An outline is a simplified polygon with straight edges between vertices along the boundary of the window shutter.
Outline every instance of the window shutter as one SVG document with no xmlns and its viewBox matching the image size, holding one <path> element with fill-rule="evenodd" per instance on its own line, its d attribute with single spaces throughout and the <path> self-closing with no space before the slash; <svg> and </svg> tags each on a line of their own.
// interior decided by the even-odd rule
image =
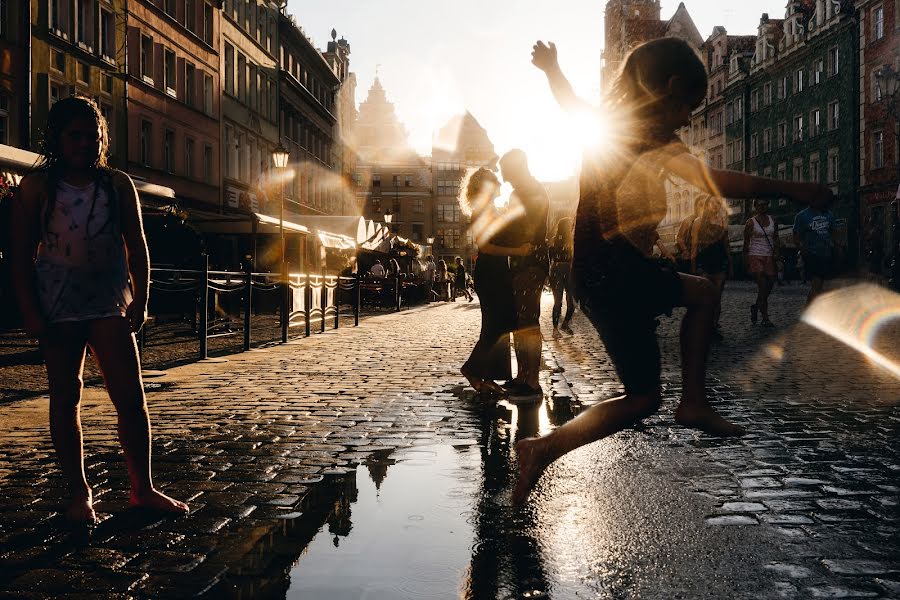
<svg viewBox="0 0 900 600">
<path fill-rule="evenodd" d="M 126 35 L 127 52 L 126 59 L 128 63 L 127 72 L 134 77 L 140 78 L 140 51 L 141 41 L 139 28 L 129 26 Z"/>
<path fill-rule="evenodd" d="M 165 85 L 164 76 L 165 72 L 164 61 L 164 50 L 163 45 L 154 42 L 153 47 L 153 69 L 152 69 L 155 86 L 159 89 L 165 90 Z"/>
</svg>

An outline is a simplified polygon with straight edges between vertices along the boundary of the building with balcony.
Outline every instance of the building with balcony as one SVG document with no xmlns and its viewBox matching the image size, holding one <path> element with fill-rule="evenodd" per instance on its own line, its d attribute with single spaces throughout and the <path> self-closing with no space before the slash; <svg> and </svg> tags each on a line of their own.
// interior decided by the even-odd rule
<svg viewBox="0 0 900 600">
<path fill-rule="evenodd" d="M 29 149 L 31 134 L 29 128 L 29 96 L 20 92 L 30 86 L 29 75 L 31 37 L 27 34 L 32 30 L 31 15 L 28 2 L 18 3 L 5 2 L 2 7 L 3 13 L 0 17 L 0 92 L 0 144 Z M 42 24 L 43 29 L 47 32 L 48 24 L 46 20 Z"/>
</svg>

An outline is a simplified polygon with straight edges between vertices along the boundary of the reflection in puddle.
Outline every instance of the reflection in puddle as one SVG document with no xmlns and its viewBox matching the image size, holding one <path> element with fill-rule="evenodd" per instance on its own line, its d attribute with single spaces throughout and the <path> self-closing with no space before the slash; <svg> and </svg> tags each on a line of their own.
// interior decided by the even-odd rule
<svg viewBox="0 0 900 600">
<path fill-rule="evenodd" d="M 465 598 L 540 598 L 549 596 L 551 588 L 539 542 L 532 536 L 536 529 L 533 511 L 512 509 L 509 496 L 516 473 L 512 447 L 517 439 L 542 434 L 574 416 L 570 403 L 549 401 L 529 406 L 468 404 L 468 408 L 479 423 L 477 444 L 458 447 L 439 445 L 406 449 L 375 457 L 358 469 L 354 483 L 337 498 L 326 522 L 292 567 L 287 598 L 371 599 Z"/>
<path fill-rule="evenodd" d="M 473 537 L 470 513 L 480 477 L 480 456 L 476 449 L 432 446 L 396 452 L 388 459 L 373 461 L 358 470 L 356 497 L 339 499 L 327 524 L 312 541 L 290 573 L 291 584 L 287 597 L 343 599 L 453 598 L 458 594 L 460 578 L 469 561 Z"/>
</svg>

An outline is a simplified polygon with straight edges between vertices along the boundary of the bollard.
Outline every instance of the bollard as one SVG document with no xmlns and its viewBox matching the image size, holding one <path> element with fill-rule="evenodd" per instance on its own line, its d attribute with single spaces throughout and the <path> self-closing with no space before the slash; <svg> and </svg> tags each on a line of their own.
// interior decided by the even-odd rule
<svg viewBox="0 0 900 600">
<path fill-rule="evenodd" d="M 251 322 L 252 300 L 252 272 L 250 266 L 245 266 L 245 277 L 246 275 L 244 306 L 244 332 L 243 351 L 249 351 L 251 344 Z"/>
<path fill-rule="evenodd" d="M 290 296 L 291 292 L 289 276 L 285 268 L 283 269 L 281 278 L 282 282 L 281 321 L 281 342 L 285 344 L 288 340 L 288 332 L 290 317 Z"/>
<path fill-rule="evenodd" d="M 208 306 L 209 296 L 208 292 L 209 288 L 208 284 L 209 280 L 209 259 L 208 255 L 204 254 L 201 259 L 201 267 L 202 271 L 199 285 L 203 287 L 199 290 L 200 311 L 200 322 L 198 327 L 200 338 L 200 360 L 208 358 Z"/>
<path fill-rule="evenodd" d="M 326 276 L 323 273 L 322 277 L 322 281 L 320 297 L 321 301 L 321 323 L 320 332 L 324 334 L 326 327 L 326 314 L 328 293 Z"/>
<path fill-rule="evenodd" d="M 395 292 L 394 299 L 394 304 L 395 312 L 399 312 L 401 308 L 401 303 L 400 282 L 399 278 L 395 274 L 394 281 Z"/>
<path fill-rule="evenodd" d="M 355 281 L 356 299 L 354 309 L 354 326 L 358 327 L 360 318 L 361 292 L 361 287 L 360 283 L 361 279 L 360 280 L 361 276 L 358 272 L 355 277 Z"/>
<path fill-rule="evenodd" d="M 306 278 L 304 286 L 304 302 L 305 324 L 305 336 L 308 337 L 311 335 L 310 311 L 311 299 L 312 296 L 310 284 L 310 276 L 306 274 Z"/>
<path fill-rule="evenodd" d="M 341 291 L 342 283 L 340 275 L 338 275 L 336 280 L 336 284 L 334 297 L 335 301 L 335 317 L 334 330 L 339 328 L 340 311 L 341 301 L 340 303 L 341 295 Z"/>
</svg>

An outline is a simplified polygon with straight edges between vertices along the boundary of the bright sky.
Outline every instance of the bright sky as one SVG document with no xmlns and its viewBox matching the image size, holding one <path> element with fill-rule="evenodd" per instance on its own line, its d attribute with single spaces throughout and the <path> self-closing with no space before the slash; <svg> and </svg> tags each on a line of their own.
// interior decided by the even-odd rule
<svg viewBox="0 0 900 600">
<path fill-rule="evenodd" d="M 358 80 L 357 102 L 364 100 L 378 68 L 383 85 L 400 118 L 409 131 L 412 146 L 423 155 L 431 154 L 432 134 L 454 114 L 470 110 L 488 132 L 499 154 L 516 146 L 528 152 L 533 172 L 542 180 L 564 179 L 576 172 L 581 150 L 570 141 L 578 137 L 578 128 L 557 108 L 542 74 L 530 64 L 530 49 L 537 38 L 556 42 L 561 65 L 578 93 L 586 98 L 597 99 L 599 90 L 605 0 L 459 0 L 450 3 L 427 0 L 337 0 L 309 2 L 290 0 L 288 10 L 318 46 L 325 47 L 332 27 L 351 45 L 351 68 Z M 730 34 L 755 34 L 761 13 L 768 12 L 774 18 L 783 18 L 786 0 L 752 0 L 745 2 L 714 0 L 689 0 L 685 3 L 701 34 L 706 39 L 715 25 L 724 25 Z M 668 19 L 678 7 L 678 0 L 662 0 L 662 19 Z"/>
</svg>

